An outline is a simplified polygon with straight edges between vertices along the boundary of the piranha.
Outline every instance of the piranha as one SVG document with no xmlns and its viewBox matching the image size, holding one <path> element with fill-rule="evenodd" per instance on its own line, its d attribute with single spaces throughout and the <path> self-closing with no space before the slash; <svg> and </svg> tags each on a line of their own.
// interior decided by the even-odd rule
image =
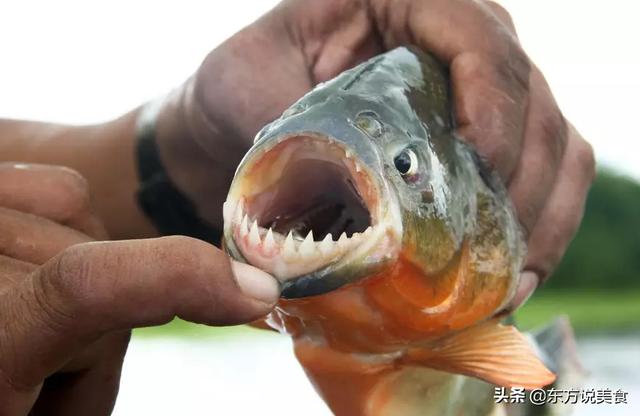
<svg viewBox="0 0 640 416">
<path fill-rule="evenodd" d="M 525 252 L 519 225 L 502 182 L 466 143 L 456 137 L 447 71 L 435 58 L 414 48 L 399 48 L 376 57 L 319 85 L 284 112 L 280 118 L 263 128 L 239 166 L 224 207 L 224 247 L 233 258 L 254 265 L 274 275 L 281 284 L 282 298 L 263 323 L 292 337 L 296 355 L 320 395 L 336 415 L 486 415 L 496 412 L 493 386 L 540 388 L 554 382 L 556 375 L 546 367 L 527 340 L 514 326 L 502 324 L 495 316 L 510 302 L 517 286 Z"/>
</svg>

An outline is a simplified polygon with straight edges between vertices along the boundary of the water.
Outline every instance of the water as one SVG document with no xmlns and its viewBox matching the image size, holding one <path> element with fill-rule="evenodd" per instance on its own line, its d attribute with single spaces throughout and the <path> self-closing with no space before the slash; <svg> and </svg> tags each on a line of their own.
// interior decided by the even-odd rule
<svg viewBox="0 0 640 416">
<path fill-rule="evenodd" d="M 260 415 L 299 416 L 303 408 L 305 416 L 324 416 L 332 414 L 318 397 L 294 358 L 288 337 L 274 335 L 240 337 L 222 340 L 216 339 L 193 340 L 185 339 L 133 339 L 125 363 L 120 392 L 114 416 L 160 415 Z"/>
<path fill-rule="evenodd" d="M 582 404 L 576 408 L 575 415 L 583 416 L 597 416 L 640 415 L 640 335 L 629 335 L 627 336 L 606 337 L 604 336 L 579 339 L 578 345 L 579 349 L 579 355 L 584 367 L 589 371 L 590 375 L 585 384 L 585 388 L 620 390 L 628 392 L 628 405 L 596 405 Z"/>
<path fill-rule="evenodd" d="M 152 338 L 133 338 L 123 372 L 120 394 L 114 416 L 161 415 L 264 415 L 277 414 L 281 416 L 330 416 L 330 412 L 316 394 L 293 356 L 288 338 L 275 335 L 239 337 L 220 340 L 216 338 L 192 339 Z M 629 404 L 623 405 L 580 405 L 573 414 L 580 416 L 640 416 L 640 335 L 633 336 L 595 337 L 579 339 L 579 352 L 583 364 L 591 373 L 584 388 L 606 389 L 627 391 Z"/>
</svg>

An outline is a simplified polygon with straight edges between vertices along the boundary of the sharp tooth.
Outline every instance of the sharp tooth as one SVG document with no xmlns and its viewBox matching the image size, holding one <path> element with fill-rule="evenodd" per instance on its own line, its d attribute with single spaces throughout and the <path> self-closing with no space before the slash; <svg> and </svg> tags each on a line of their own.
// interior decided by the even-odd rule
<svg viewBox="0 0 640 416">
<path fill-rule="evenodd" d="M 345 155 L 347 158 L 351 158 L 352 154 L 350 150 L 349 149 L 345 149 Z"/>
<path fill-rule="evenodd" d="M 243 237 L 247 235 L 249 230 L 248 229 L 248 216 L 249 215 L 245 214 L 242 220 L 240 227 L 240 235 Z"/>
<path fill-rule="evenodd" d="M 274 239 L 273 232 L 271 228 L 269 228 L 263 242 L 264 248 L 269 251 L 274 249 L 276 244 Z"/>
<path fill-rule="evenodd" d="M 309 256 L 315 253 L 315 244 L 313 238 L 313 231 L 311 230 L 308 234 L 304 241 L 301 244 L 299 248 L 299 253 L 303 256 Z"/>
<path fill-rule="evenodd" d="M 287 236 L 283 245 L 283 256 L 288 260 L 292 259 L 296 257 L 296 253 L 295 244 L 293 240 L 292 234 L 291 230 Z"/>
<path fill-rule="evenodd" d="M 242 220 L 244 212 L 244 204 L 242 198 L 237 205 L 235 209 L 234 221 L 236 224 L 240 224 Z"/>
<path fill-rule="evenodd" d="M 223 218 L 225 223 L 227 223 L 232 219 L 236 206 L 236 202 L 232 200 L 227 200 L 223 205 Z"/>
<path fill-rule="evenodd" d="M 349 239 L 346 234 L 346 232 L 343 232 L 337 242 L 339 244 L 344 245 Z"/>
<path fill-rule="evenodd" d="M 373 226 L 369 226 L 362 234 L 365 236 L 369 235 L 371 232 L 373 228 L 371 227 Z"/>
<path fill-rule="evenodd" d="M 354 162 L 354 164 L 356 172 L 360 172 L 361 170 L 361 166 L 356 162 Z"/>
<path fill-rule="evenodd" d="M 254 221 L 251 227 L 249 235 L 249 243 L 255 246 L 259 245 L 261 242 L 260 236 L 259 234 L 257 220 L 254 220 Z"/>
<path fill-rule="evenodd" d="M 327 254 L 331 252 L 332 251 L 334 246 L 332 238 L 332 234 L 328 233 L 325 237 L 320 244 L 319 247 L 323 254 Z"/>
</svg>

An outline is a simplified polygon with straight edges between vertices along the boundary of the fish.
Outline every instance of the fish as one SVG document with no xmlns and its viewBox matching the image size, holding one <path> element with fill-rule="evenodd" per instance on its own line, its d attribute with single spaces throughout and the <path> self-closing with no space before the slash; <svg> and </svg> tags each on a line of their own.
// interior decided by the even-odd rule
<svg viewBox="0 0 640 416">
<path fill-rule="evenodd" d="M 224 206 L 223 247 L 233 259 L 250 264 L 272 274 L 280 283 L 281 299 L 259 325 L 291 335 L 296 356 L 319 394 L 335 415 L 497 415 L 493 388 L 497 386 L 536 389 L 553 384 L 557 376 L 544 364 L 530 341 L 512 325 L 503 322 L 504 310 L 514 296 L 526 252 L 522 231 L 503 182 L 475 150 L 457 135 L 447 68 L 430 54 L 413 47 L 400 47 L 375 57 L 315 87 L 259 132 L 253 145 L 238 166 Z"/>
</svg>

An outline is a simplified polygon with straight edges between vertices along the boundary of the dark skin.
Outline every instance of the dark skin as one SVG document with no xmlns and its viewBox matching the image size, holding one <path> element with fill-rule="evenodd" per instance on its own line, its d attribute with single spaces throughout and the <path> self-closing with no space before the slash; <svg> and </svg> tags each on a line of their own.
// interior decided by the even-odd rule
<svg viewBox="0 0 640 416">
<path fill-rule="evenodd" d="M 217 326 L 247 322 L 267 313 L 278 297 L 274 279 L 250 267 L 232 263 L 220 250 L 205 243 L 183 237 L 105 242 L 108 235 L 117 239 L 155 237 L 156 233 L 135 203 L 137 181 L 133 148 L 136 110 L 116 120 L 96 126 L 74 127 L 15 121 L 0 121 L 0 153 L 4 159 L 69 166 L 81 174 L 53 166 L 31 166 L 28 170 L 8 163 L 0 166 L 0 348 L 0 415 L 28 414 L 101 415 L 111 411 L 117 392 L 120 371 L 130 328 L 161 324 L 176 317 Z M 374 55 L 399 45 L 414 44 L 435 54 L 450 67 L 459 132 L 498 171 L 506 183 L 528 239 L 529 251 L 520 288 L 510 308 L 516 308 L 555 267 L 580 223 L 586 195 L 594 174 L 593 154 L 589 145 L 563 117 L 541 73 L 522 51 L 508 13 L 491 2 L 463 0 L 284 0 L 278 7 L 213 50 L 196 73 L 164 103 L 158 123 L 158 143 L 163 160 L 175 184 L 196 203 L 201 216 L 216 227 L 222 226 L 221 207 L 236 166 L 258 129 L 316 84 Z M 89 198 L 87 181 L 94 194 Z"/>
<path fill-rule="evenodd" d="M 164 324 L 177 317 L 194 322 L 217 326 L 250 322 L 267 313 L 278 298 L 277 286 L 270 276 L 252 267 L 230 261 L 220 250 L 202 241 L 180 236 L 124 241 L 93 241 L 107 239 L 105 227 L 92 210 L 86 182 L 79 174 L 66 168 L 44 165 L 20 165 L 0 162 L 0 226 L 3 231 L 0 247 L 0 346 L 0 415 L 23 415 L 33 408 L 33 414 L 90 415 L 108 414 L 112 409 L 117 392 L 120 372 L 131 328 Z M 256 278 L 270 286 L 249 287 Z"/>
</svg>

